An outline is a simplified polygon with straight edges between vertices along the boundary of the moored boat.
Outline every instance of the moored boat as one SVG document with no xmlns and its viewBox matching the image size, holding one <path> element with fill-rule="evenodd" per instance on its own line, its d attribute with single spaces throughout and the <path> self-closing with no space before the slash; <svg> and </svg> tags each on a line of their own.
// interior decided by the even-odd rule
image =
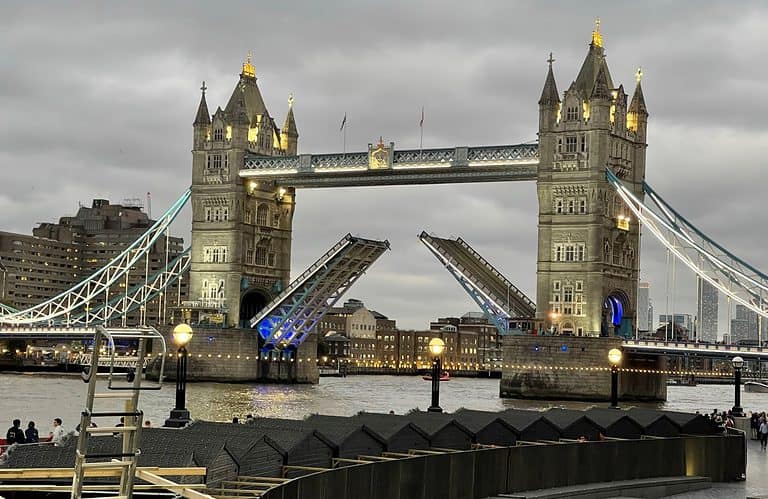
<svg viewBox="0 0 768 499">
<path fill-rule="evenodd" d="M 749 381 L 744 383 L 744 392 L 763 393 L 768 393 L 768 383 L 762 382 Z"/>
<path fill-rule="evenodd" d="M 450 381 L 450 376 L 448 372 L 444 371 L 445 372 L 442 372 L 440 376 L 439 381 Z M 431 381 L 432 377 L 431 373 L 423 376 L 422 377 L 423 380 Z"/>
</svg>

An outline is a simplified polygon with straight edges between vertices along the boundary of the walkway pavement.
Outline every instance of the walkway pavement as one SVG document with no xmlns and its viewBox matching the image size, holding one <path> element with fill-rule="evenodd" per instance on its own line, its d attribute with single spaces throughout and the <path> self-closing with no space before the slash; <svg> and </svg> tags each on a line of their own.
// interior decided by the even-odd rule
<svg viewBox="0 0 768 499">
<path fill-rule="evenodd" d="M 768 494 L 768 452 L 762 452 L 758 441 L 748 440 L 747 445 L 747 478 L 745 482 L 723 483 L 714 483 L 712 489 L 670 496 L 675 499 L 720 499 L 724 498 L 735 499 L 741 499 Z"/>
</svg>

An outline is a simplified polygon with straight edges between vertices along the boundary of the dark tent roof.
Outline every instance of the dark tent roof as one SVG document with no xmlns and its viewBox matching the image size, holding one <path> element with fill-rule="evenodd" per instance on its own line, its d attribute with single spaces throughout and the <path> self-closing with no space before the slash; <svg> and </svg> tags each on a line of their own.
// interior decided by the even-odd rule
<svg viewBox="0 0 768 499">
<path fill-rule="evenodd" d="M 625 418 L 631 420 L 636 424 L 640 424 L 631 418 L 629 416 L 626 411 L 613 408 L 602 408 L 594 407 L 584 412 L 584 413 L 588 419 L 592 421 L 604 429 L 606 429 L 620 420 Z"/>
<path fill-rule="evenodd" d="M 429 437 L 426 432 L 406 419 L 402 416 L 386 414 L 368 413 L 361 413 L 351 418 L 351 422 L 362 424 L 370 428 L 386 440 L 388 440 L 404 428 L 409 427 L 419 433 L 428 439 Z"/>
<path fill-rule="evenodd" d="M 671 419 L 666 412 L 648 408 L 638 407 L 633 407 L 628 410 L 627 413 L 631 418 L 635 420 L 643 426 L 646 427 L 652 424 L 658 420 L 664 418 L 672 422 L 676 426 L 680 427 L 681 425 Z"/>
<path fill-rule="evenodd" d="M 475 433 L 481 430 L 497 420 L 501 423 L 513 429 L 509 423 L 502 418 L 502 413 L 496 412 L 473 410 L 462 408 L 453 413 L 453 417 L 463 426 Z"/>
<path fill-rule="evenodd" d="M 353 423 L 349 417 L 328 416 L 318 415 L 313 415 L 304 420 L 307 425 L 317 430 L 338 445 L 339 445 L 356 431 L 361 430 L 367 433 L 373 438 L 383 444 L 386 444 L 386 439 L 362 423 Z"/>
<path fill-rule="evenodd" d="M 441 413 L 434 413 L 419 411 L 413 411 L 401 416 L 394 417 L 401 417 L 410 422 L 422 430 L 431 437 L 435 435 L 448 426 L 454 425 L 471 437 L 474 433 L 457 421 L 453 415 Z M 392 417 L 392 415 L 381 414 L 384 416 Z"/>
<path fill-rule="evenodd" d="M 544 413 L 537 411 L 531 411 L 515 409 L 509 409 L 499 413 L 499 416 L 508 424 L 517 431 L 521 431 L 540 420 L 544 419 Z M 547 421 L 549 424 L 553 424 L 551 422 Z"/>
</svg>

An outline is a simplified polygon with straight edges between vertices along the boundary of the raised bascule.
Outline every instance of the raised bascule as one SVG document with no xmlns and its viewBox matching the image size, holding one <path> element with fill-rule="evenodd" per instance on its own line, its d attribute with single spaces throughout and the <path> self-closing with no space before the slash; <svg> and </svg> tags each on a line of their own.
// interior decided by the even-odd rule
<svg viewBox="0 0 768 499">
<path fill-rule="evenodd" d="M 608 337 L 640 360 L 682 349 L 703 350 L 695 346 L 630 342 L 635 326 L 641 225 L 698 275 L 737 302 L 768 318 L 768 277 L 730 253 L 693 226 L 645 182 L 648 114 L 638 69 L 631 99 L 623 86 L 615 83 L 607 65 L 601 33 L 596 25 L 582 68 L 562 94 L 557 89 L 551 53 L 539 105 L 538 141 L 534 143 L 401 150 L 381 139 L 368 145 L 367 151 L 321 154 L 298 154 L 298 134 L 291 95 L 282 128 L 268 111 L 257 83 L 256 71 L 249 55 L 226 106 L 209 113 L 205 83 L 193 125 L 192 186 L 143 237 L 95 274 L 68 291 L 25 311 L 0 304 L 0 325 L 57 327 L 115 325 L 131 310 L 142 309 L 141 322 L 151 322 L 143 312 L 146 302 L 158 296 L 167 301 L 166 290 L 182 279 L 189 279 L 189 299 L 160 306 L 160 324 L 183 318 L 201 330 L 190 344 L 192 374 L 199 379 L 248 380 L 263 378 L 315 381 L 313 326 L 389 247 L 388 242 L 347 235 L 291 283 L 292 222 L 299 189 L 310 188 L 485 182 L 536 181 L 539 204 L 536 298 L 530 300 L 463 239 L 451 240 L 423 232 L 419 238 L 508 339 L 505 365 L 508 394 L 525 394 L 525 385 L 558 382 L 556 374 L 534 374 L 557 364 L 548 351 L 574 352 L 577 346 L 565 344 L 562 337 L 587 342 L 578 346 L 583 353 L 592 337 Z M 164 271 L 150 276 L 147 269 L 141 285 L 112 290 L 137 272 L 136 265 L 156 240 L 167 235 L 170 224 L 189 199 L 192 207 L 192 240 L 190 249 L 165 263 Z M 516 325 L 527 321 L 536 333 L 556 336 L 517 335 Z M 659 382 L 634 387 L 628 392 L 659 392 Z M 738 350 L 751 357 L 764 357 L 767 353 L 760 347 Z M 521 369 L 520 357 L 539 362 Z M 289 370 L 269 363 L 296 362 Z M 518 374 L 506 371 L 517 365 Z"/>
</svg>

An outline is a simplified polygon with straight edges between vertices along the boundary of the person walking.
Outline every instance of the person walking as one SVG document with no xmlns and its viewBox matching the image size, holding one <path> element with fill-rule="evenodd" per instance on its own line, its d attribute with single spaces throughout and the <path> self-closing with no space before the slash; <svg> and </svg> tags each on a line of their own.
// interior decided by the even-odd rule
<svg viewBox="0 0 768 499">
<path fill-rule="evenodd" d="M 768 422 L 764 419 L 761 424 L 759 429 L 761 448 L 761 450 L 765 451 L 768 444 Z"/>
<path fill-rule="evenodd" d="M 50 439 L 54 445 L 59 446 L 63 443 L 63 440 L 65 435 L 64 430 L 62 426 L 62 420 L 59 418 L 55 418 L 53 422 L 53 430 L 50 434 Z"/>
<path fill-rule="evenodd" d="M 34 421 L 28 421 L 28 427 L 25 432 L 26 443 L 39 443 L 39 434 L 37 429 L 36 429 Z"/>
<path fill-rule="evenodd" d="M 13 426 L 9 428 L 6 434 L 6 441 L 8 445 L 19 444 L 25 443 L 25 436 L 23 431 L 20 427 L 21 422 L 18 418 L 13 421 Z"/>
</svg>

